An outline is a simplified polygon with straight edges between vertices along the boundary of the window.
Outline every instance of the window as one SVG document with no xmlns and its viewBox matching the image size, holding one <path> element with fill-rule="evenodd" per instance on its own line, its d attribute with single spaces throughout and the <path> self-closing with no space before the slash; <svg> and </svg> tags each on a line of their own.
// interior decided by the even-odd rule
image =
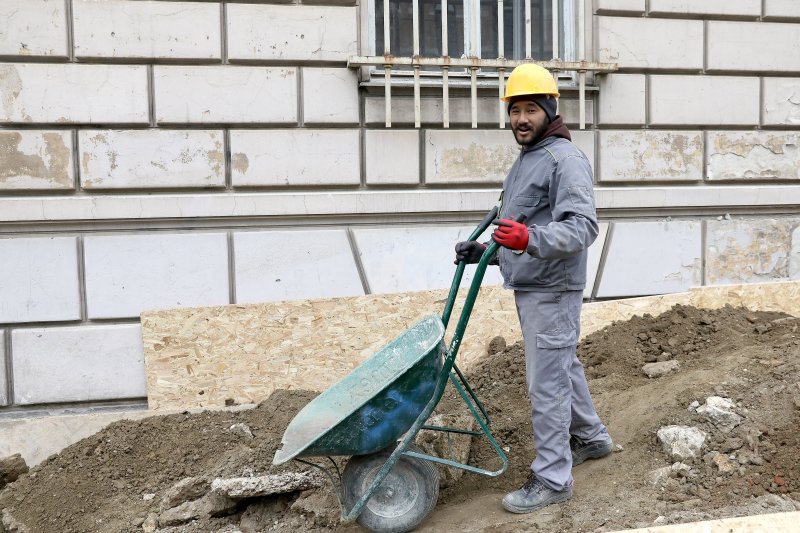
<svg viewBox="0 0 800 533">
<path fill-rule="evenodd" d="M 437 90 L 441 91 L 442 127 L 449 128 L 449 87 L 455 87 L 459 91 L 469 90 L 473 129 L 478 127 L 478 91 L 502 95 L 506 77 L 519 64 L 535 60 L 558 77 L 559 87 L 578 89 L 579 125 L 584 129 L 587 73 L 593 75 L 617 71 L 617 64 L 585 61 L 586 0 L 366 0 L 367 14 L 362 28 L 367 32 L 366 45 L 360 56 L 351 56 L 347 61 L 350 68 L 365 68 L 361 83 L 364 88 L 383 87 L 386 128 L 392 125 L 392 92 L 395 87 L 402 93 L 413 87 L 414 127 L 421 128 L 422 88 L 428 98 Z M 505 127 L 505 109 L 498 99 L 498 120 L 500 129 Z"/>
<path fill-rule="evenodd" d="M 498 36 L 498 0 L 446 0 L 447 12 L 447 55 L 451 57 L 476 56 L 489 59 L 499 57 Z M 553 0 L 529 0 L 531 12 L 531 58 L 537 60 L 548 60 L 553 58 Z M 503 56 L 508 59 L 524 59 L 526 55 L 525 0 L 503 0 Z M 426 57 L 442 57 L 442 0 L 417 0 L 419 8 L 419 33 L 420 55 Z M 397 57 L 409 57 L 413 55 L 412 45 L 413 41 L 412 0 L 385 0 L 389 2 L 390 22 L 390 54 Z M 559 0 L 559 59 L 574 60 L 574 41 L 576 34 L 573 0 Z M 371 26 L 372 42 L 374 46 L 374 55 L 384 55 L 384 0 L 373 0 L 372 9 L 374 22 Z M 480 17 L 472 17 L 470 13 L 474 6 L 479 6 Z"/>
</svg>

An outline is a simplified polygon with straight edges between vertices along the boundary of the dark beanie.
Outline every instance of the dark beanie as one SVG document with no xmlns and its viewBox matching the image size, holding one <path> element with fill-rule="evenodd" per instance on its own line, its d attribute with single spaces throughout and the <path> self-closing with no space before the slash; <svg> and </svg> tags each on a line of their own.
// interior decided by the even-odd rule
<svg viewBox="0 0 800 533">
<path fill-rule="evenodd" d="M 518 101 L 532 101 L 538 105 L 546 114 L 551 123 L 555 118 L 557 113 L 557 100 L 554 96 L 548 95 L 528 95 L 526 96 L 520 96 L 513 98 L 508 104 L 507 111 L 510 115 L 511 106 Z"/>
</svg>

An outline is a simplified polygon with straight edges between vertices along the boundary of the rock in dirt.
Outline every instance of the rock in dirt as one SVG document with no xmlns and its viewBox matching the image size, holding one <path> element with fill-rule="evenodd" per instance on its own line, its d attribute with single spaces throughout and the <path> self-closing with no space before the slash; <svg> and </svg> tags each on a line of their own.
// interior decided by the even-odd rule
<svg viewBox="0 0 800 533">
<path fill-rule="evenodd" d="M 25 526 L 11 515 L 7 510 L 3 510 L 0 516 L 0 532 L 5 533 L 27 533 L 30 531 Z"/>
<path fill-rule="evenodd" d="M 252 433 L 251 428 L 246 424 L 242 423 L 238 423 L 230 426 L 229 431 L 234 434 L 247 438 L 254 438 L 254 434 Z"/>
<path fill-rule="evenodd" d="M 665 453 L 672 459 L 678 461 L 682 461 L 693 460 L 699 457 L 701 450 L 706 438 L 706 433 L 699 429 L 694 427 L 672 425 L 674 426 L 665 426 L 658 430 L 657 437 Z"/>
<path fill-rule="evenodd" d="M 27 473 L 29 469 L 25 461 L 20 454 L 15 454 L 0 460 L 0 490 L 9 483 L 16 481 L 22 474 Z"/>
<path fill-rule="evenodd" d="M 653 470 L 648 473 L 648 479 L 652 485 L 657 486 L 662 485 L 670 477 L 671 469 L 670 465 L 664 467 Z"/>
<path fill-rule="evenodd" d="M 737 469 L 739 465 L 730 460 L 726 455 L 719 453 L 712 453 L 710 457 L 710 462 L 714 464 L 718 469 L 722 473 L 728 474 L 732 472 Z"/>
<path fill-rule="evenodd" d="M 164 510 L 176 507 L 184 503 L 198 499 L 209 491 L 211 487 L 209 481 L 199 477 L 191 477 L 182 479 L 165 492 L 161 501 L 161 509 Z"/>
<path fill-rule="evenodd" d="M 696 412 L 704 417 L 716 427 L 726 433 L 731 431 L 742 422 L 742 417 L 733 411 L 735 404 L 731 399 L 717 396 L 712 396 L 707 398 L 705 404 L 697 408 Z"/>
<path fill-rule="evenodd" d="M 320 487 L 325 481 L 320 473 L 312 471 L 290 472 L 279 474 L 251 477 L 219 479 L 214 479 L 211 485 L 212 491 L 234 499 L 242 499 L 260 497 L 276 494 L 300 491 Z"/>
<path fill-rule="evenodd" d="M 657 378 L 668 374 L 678 369 L 680 365 L 678 361 L 674 360 L 669 360 L 665 361 L 662 361 L 645 364 L 642 368 L 643 373 L 649 378 Z"/>
<path fill-rule="evenodd" d="M 196 519 L 227 515 L 237 507 L 237 502 L 222 494 L 211 491 L 197 500 L 186 502 L 174 508 L 166 510 L 159 515 L 158 524 L 160 527 L 164 527 L 180 525 Z"/>
<path fill-rule="evenodd" d="M 158 528 L 158 515 L 155 513 L 149 513 L 142 524 L 142 529 L 143 533 L 154 533 Z"/>
</svg>

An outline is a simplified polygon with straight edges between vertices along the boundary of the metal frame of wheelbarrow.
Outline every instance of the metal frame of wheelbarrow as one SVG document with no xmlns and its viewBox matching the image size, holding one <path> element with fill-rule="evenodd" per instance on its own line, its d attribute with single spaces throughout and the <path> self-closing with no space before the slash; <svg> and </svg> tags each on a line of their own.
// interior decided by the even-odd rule
<svg viewBox="0 0 800 533">
<path fill-rule="evenodd" d="M 491 422 L 486 410 L 455 363 L 455 359 L 457 354 L 489 262 L 500 246 L 493 241 L 484 252 L 478 264 L 448 349 L 445 353 L 442 368 L 436 381 L 433 395 L 371 482 L 368 488 L 349 511 L 345 507 L 341 478 L 337 467 L 338 483 L 329 470 L 321 465 L 295 457 L 293 459 L 321 470 L 330 478 L 336 490 L 341 509 L 343 523 L 351 523 L 357 519 L 370 499 L 376 492 L 380 485 L 403 455 L 473 472 L 494 477 L 504 473 L 508 466 L 508 461 L 502 449 L 493 436 L 489 428 Z M 485 435 L 502 462 L 501 469 L 492 471 L 447 459 L 407 450 L 421 429 L 474 436 Z M 480 431 L 461 429 L 443 426 L 429 426 L 425 424 L 443 396 L 448 377 L 459 393 L 480 427 Z M 449 322 L 466 264 L 462 260 L 457 266 L 441 320 L 446 329 Z M 467 240 L 475 240 L 486 230 L 497 215 L 499 209 L 495 207 L 484 218 Z M 336 463 L 328 456 L 335 468 Z"/>
</svg>

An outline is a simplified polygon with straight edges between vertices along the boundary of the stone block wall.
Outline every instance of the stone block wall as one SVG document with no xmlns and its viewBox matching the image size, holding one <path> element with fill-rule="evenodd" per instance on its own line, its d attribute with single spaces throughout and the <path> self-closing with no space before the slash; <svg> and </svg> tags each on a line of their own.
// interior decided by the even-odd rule
<svg viewBox="0 0 800 533">
<path fill-rule="evenodd" d="M 0 0 L 0 193 L 0 416 L 142 403 L 146 394 L 138 315 L 145 310 L 431 289 L 450 286 L 453 247 L 497 200 L 501 180 L 518 152 L 508 128 L 499 128 L 496 88 L 481 89 L 477 104 L 479 130 L 472 130 L 468 90 L 451 87 L 450 129 L 441 128 L 443 106 L 438 88 L 422 92 L 421 129 L 415 129 L 413 97 L 401 87 L 392 96 L 392 128 L 386 129 L 382 84 L 347 66 L 349 56 L 368 53 L 368 5 L 351 0 L 279 1 Z M 588 0 L 591 58 L 618 63 L 618 72 L 593 79 L 585 107 L 587 130 L 578 131 L 578 92 L 565 86 L 559 108 L 593 165 L 602 233 L 590 250 L 588 300 L 684 291 L 694 285 L 800 279 L 800 11 L 793 0 L 738 0 L 695 2 L 672 0 Z M 485 283 L 500 284 L 499 272 L 490 270 Z"/>
</svg>

